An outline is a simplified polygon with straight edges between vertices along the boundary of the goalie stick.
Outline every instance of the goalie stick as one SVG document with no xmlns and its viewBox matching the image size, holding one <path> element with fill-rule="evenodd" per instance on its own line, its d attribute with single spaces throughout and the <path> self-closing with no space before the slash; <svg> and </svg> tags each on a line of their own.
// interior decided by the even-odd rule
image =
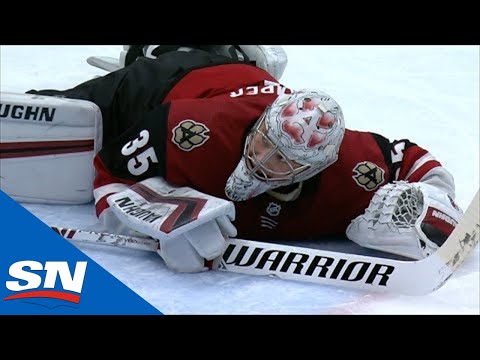
<svg viewBox="0 0 480 360">
<path fill-rule="evenodd" d="M 394 293 L 408 295 L 424 295 L 439 289 L 463 262 L 471 251 L 478 243 L 480 235 L 479 216 L 479 191 L 475 196 L 461 220 L 444 244 L 433 254 L 424 259 L 416 261 L 406 261 L 321 250 L 317 249 L 239 239 L 228 239 L 226 250 L 221 258 L 215 260 L 213 269 L 222 271 L 253 275 L 263 275 L 288 280 L 300 281 L 380 292 Z M 159 247 L 159 241 L 149 238 L 135 237 L 56 227 L 51 228 L 67 240 L 93 243 L 156 252 Z"/>
</svg>

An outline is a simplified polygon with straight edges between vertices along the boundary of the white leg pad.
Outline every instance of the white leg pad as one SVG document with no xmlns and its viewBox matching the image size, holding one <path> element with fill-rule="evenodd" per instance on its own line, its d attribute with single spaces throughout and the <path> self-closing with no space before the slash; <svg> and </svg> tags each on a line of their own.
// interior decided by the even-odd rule
<svg viewBox="0 0 480 360">
<path fill-rule="evenodd" d="M 93 158 L 100 149 L 102 140 L 102 119 L 99 106 L 89 101 L 46 96 L 0 92 L 0 189 L 15 200 L 22 202 L 57 204 L 83 204 L 93 200 L 93 184 L 95 173 L 93 165 Z"/>
</svg>

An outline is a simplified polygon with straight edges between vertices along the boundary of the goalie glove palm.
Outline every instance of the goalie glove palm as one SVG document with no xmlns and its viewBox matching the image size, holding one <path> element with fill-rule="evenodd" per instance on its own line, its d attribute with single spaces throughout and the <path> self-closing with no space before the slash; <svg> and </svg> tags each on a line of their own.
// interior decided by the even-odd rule
<svg viewBox="0 0 480 360">
<path fill-rule="evenodd" d="M 346 230 L 346 234 L 348 238 L 361 246 L 395 254 L 418 260 L 427 257 L 437 250 L 450 235 L 463 213 L 447 193 L 431 185 L 423 183 L 411 183 L 401 181 L 385 185 L 377 191 L 364 213 L 353 220 Z"/>
</svg>

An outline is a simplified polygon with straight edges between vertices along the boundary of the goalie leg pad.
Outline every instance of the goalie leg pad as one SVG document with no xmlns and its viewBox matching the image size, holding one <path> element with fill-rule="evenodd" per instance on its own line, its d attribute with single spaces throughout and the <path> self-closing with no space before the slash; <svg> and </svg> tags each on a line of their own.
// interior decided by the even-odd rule
<svg viewBox="0 0 480 360">
<path fill-rule="evenodd" d="M 235 49 L 234 45 L 208 45 L 199 47 L 204 50 L 213 53 L 222 55 L 227 57 L 239 59 L 243 58 L 245 54 L 249 61 L 253 63 L 258 67 L 266 71 L 276 79 L 280 80 L 285 70 L 288 63 L 288 57 L 286 52 L 281 46 L 275 45 L 238 45 L 242 53 Z M 162 47 L 168 49 L 172 47 L 171 45 L 124 45 L 119 57 L 119 63 L 122 68 L 134 61 L 133 58 L 142 55 L 149 58 L 157 58 L 158 52 L 162 52 Z M 176 51 L 188 51 L 192 49 L 189 45 L 184 45 L 176 49 Z"/>
<path fill-rule="evenodd" d="M 102 118 L 100 110 L 97 105 L 89 101 L 37 95 L 2 92 L 0 96 L 0 172 L 2 177 L 0 183 L 1 190 L 14 199 L 21 202 L 56 204 L 83 204 L 93 200 L 93 184 L 95 173 L 92 160 L 101 147 L 102 135 Z"/>
<path fill-rule="evenodd" d="M 239 45 L 245 53 L 246 53 L 250 60 L 254 62 L 256 66 L 266 71 L 276 79 L 280 80 L 284 72 L 288 62 L 288 57 L 285 51 L 281 46 L 263 45 Z"/>
</svg>

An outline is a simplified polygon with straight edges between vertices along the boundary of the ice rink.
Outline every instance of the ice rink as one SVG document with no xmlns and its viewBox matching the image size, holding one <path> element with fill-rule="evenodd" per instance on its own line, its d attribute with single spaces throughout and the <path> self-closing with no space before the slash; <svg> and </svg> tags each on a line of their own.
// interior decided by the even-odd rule
<svg viewBox="0 0 480 360">
<path fill-rule="evenodd" d="M 455 177 L 458 203 L 465 210 L 479 187 L 479 107 L 479 80 L 480 58 L 478 46 L 284 46 L 290 60 L 281 82 L 291 88 L 319 88 L 330 94 L 341 104 L 348 128 L 379 133 L 392 140 L 406 138 L 429 150 Z M 159 256 L 152 253 L 87 244 L 76 244 L 77 247 L 164 314 L 480 314 L 480 281 L 478 244 L 466 261 L 441 289 L 426 296 L 414 297 L 391 294 L 378 294 L 327 286 L 214 271 L 200 274 L 178 274 L 167 269 Z M 22 92 L 32 89 L 65 89 L 107 72 L 89 66 L 85 61 L 89 55 L 118 56 L 122 46 L 0 46 L 1 91 Z M 21 204 L 48 225 L 86 229 L 97 223 L 93 204 L 73 206 Z M 348 252 L 348 246 L 337 250 Z"/>
</svg>

